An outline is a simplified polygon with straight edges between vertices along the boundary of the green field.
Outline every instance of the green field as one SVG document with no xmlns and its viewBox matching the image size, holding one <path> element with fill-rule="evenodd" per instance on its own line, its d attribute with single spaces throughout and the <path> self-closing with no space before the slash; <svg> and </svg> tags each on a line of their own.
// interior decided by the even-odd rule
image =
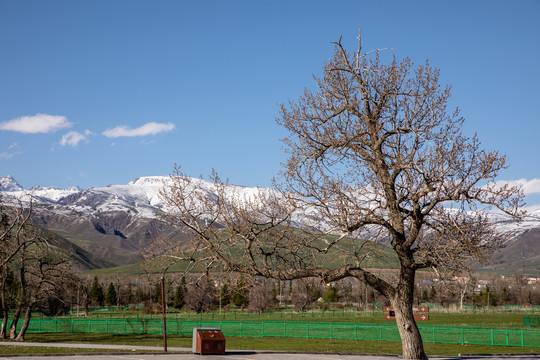
<svg viewBox="0 0 540 360">
<path fill-rule="evenodd" d="M 376 354 L 401 354 L 401 343 L 397 341 L 363 341 L 347 340 L 271 338 L 250 338 L 226 337 L 226 346 L 227 350 L 269 350 L 315 352 Z M 46 334 L 28 334 L 26 341 L 50 343 L 81 343 L 155 346 L 159 348 L 163 347 L 163 338 L 159 335 L 127 335 L 93 334 Z M 437 355 L 456 356 L 460 354 L 535 354 L 540 353 L 539 349 L 532 348 L 468 345 L 436 344 L 425 343 L 425 349 L 429 355 Z M 192 348 L 192 337 L 168 336 L 168 347 L 177 347 Z M 40 353 L 36 348 L 24 347 L 0 347 L 0 354 L 29 353 Z M 66 349 L 46 348 L 45 352 L 75 352 L 72 350 Z M 87 348 L 81 352 L 90 352 Z"/>
<path fill-rule="evenodd" d="M 191 347 L 191 328 L 200 326 L 222 326 L 227 336 L 227 349 L 302 351 L 381 354 L 400 354 L 401 342 L 385 340 L 397 340 L 394 322 L 383 320 L 383 314 L 381 310 L 357 311 L 350 309 L 314 310 L 303 312 L 286 310 L 252 313 L 238 310 L 197 314 L 188 310 L 167 313 L 168 330 L 174 332 L 179 322 L 184 336 L 169 335 L 169 347 Z M 433 355 L 455 355 L 467 353 L 540 353 L 540 345 L 528 346 L 497 346 L 506 342 L 513 345 L 523 337 L 523 316 L 540 316 L 540 309 L 535 307 L 530 309 L 508 308 L 472 309 L 463 313 L 432 311 L 428 322 L 419 322 L 424 337 L 426 352 Z M 148 314 L 141 310 L 112 311 L 108 308 L 97 308 L 86 317 L 67 316 L 54 318 L 46 318 L 36 315 L 31 323 L 31 329 L 41 323 L 45 324 L 41 332 L 28 332 L 25 340 L 48 343 L 57 342 L 162 346 L 161 325 L 161 314 Z M 0 347 L 0 354 L 26 353 L 73 352 L 68 349 L 13 347 Z M 125 334 L 126 322 L 133 329 L 134 324 L 145 323 L 144 333 Z M 478 337 L 468 344 L 459 344 L 459 332 Z M 525 330 L 526 342 L 531 344 L 531 336 L 540 339 L 540 332 L 532 333 Z M 345 339 L 351 331 L 358 331 L 358 340 Z M 370 332 L 382 332 L 386 334 L 375 341 Z M 55 322 L 59 332 L 51 334 L 51 330 Z M 284 323 L 288 337 L 281 337 Z M 489 344 L 490 331 L 493 345 Z M 264 337 L 259 333 L 262 325 Z M 102 333 L 106 327 L 110 333 Z M 334 333 L 328 337 L 328 329 Z M 443 337 L 448 336 L 449 341 Z"/>
<path fill-rule="evenodd" d="M 360 324 L 364 323 L 391 324 L 392 321 L 383 320 L 383 312 L 379 310 L 358 311 L 350 309 L 323 310 L 315 309 L 303 312 L 287 310 L 269 311 L 258 313 L 237 310 L 225 311 L 216 311 L 198 314 L 190 311 L 167 312 L 167 320 L 217 321 L 221 320 L 250 321 L 274 321 L 323 323 L 327 322 Z M 447 326 L 445 325 L 468 327 L 522 329 L 524 316 L 540 316 L 540 306 L 527 309 L 511 308 L 507 311 L 501 311 L 505 308 L 477 309 L 469 309 L 463 312 L 457 312 L 433 311 L 429 313 L 430 320 L 418 324 L 424 326 Z M 93 311 L 88 314 L 90 319 L 120 319 L 131 318 L 157 320 L 161 320 L 161 313 L 147 314 L 140 311 Z"/>
</svg>

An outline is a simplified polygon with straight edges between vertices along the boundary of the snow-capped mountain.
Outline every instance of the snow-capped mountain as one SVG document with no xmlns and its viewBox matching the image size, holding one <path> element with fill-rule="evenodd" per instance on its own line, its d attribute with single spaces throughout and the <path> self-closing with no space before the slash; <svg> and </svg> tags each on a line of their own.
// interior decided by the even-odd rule
<svg viewBox="0 0 540 360">
<path fill-rule="evenodd" d="M 0 177 L 0 199 L 8 204 L 16 198 L 28 201 L 31 195 L 34 206 L 34 222 L 65 237 L 87 251 L 97 254 L 104 260 L 114 264 L 124 264 L 141 260 L 140 249 L 157 234 L 182 240 L 183 234 L 181 230 L 160 220 L 158 213 L 164 210 L 164 205 L 158 193 L 170 180 L 168 176 L 154 176 L 137 178 L 124 185 L 113 185 L 84 189 L 73 187 L 66 189 L 36 186 L 29 189 L 23 189 L 12 176 Z M 518 221 L 499 213 L 490 214 L 499 231 L 509 235 L 515 242 L 525 235 L 530 236 L 536 231 L 540 231 L 540 208 L 529 212 L 523 221 Z M 227 192 L 248 199 L 254 196 L 261 188 L 228 185 Z M 212 195 L 215 191 L 213 183 L 199 179 L 188 179 Z M 307 212 L 296 216 L 308 218 L 310 214 Z M 262 191 L 273 191 L 267 188 Z"/>
<path fill-rule="evenodd" d="M 157 214 L 165 209 L 158 193 L 170 179 L 166 176 L 155 176 L 138 178 L 124 185 L 113 185 L 83 189 L 73 187 L 66 189 L 36 186 L 25 190 L 11 176 L 0 177 L 0 199 L 5 205 L 16 204 L 16 200 L 33 203 L 33 222 L 66 238 L 87 251 L 94 254 L 112 265 L 128 264 L 142 260 L 141 249 L 156 236 L 161 236 L 183 240 L 185 235 L 179 228 L 163 222 Z M 231 185 L 230 190 L 250 198 L 258 189 Z M 194 183 L 202 185 L 203 191 L 214 192 L 213 183 L 198 179 L 189 179 Z"/>
<path fill-rule="evenodd" d="M 150 176 L 137 178 L 124 185 L 110 185 L 106 187 L 95 187 L 84 189 L 73 187 L 66 189 L 61 189 L 54 187 L 47 187 L 35 186 L 25 191 L 12 177 L 0 177 L 0 188 L 6 200 L 10 198 L 28 199 L 32 198 L 36 205 L 54 205 L 54 209 L 62 213 L 72 212 L 92 216 L 112 212 L 124 212 L 136 218 L 157 219 L 156 213 L 163 211 L 164 205 L 159 196 L 159 192 L 170 180 L 168 176 Z M 251 198 L 258 192 L 259 188 L 228 185 L 231 193 L 246 198 Z M 189 181 L 200 186 L 209 193 L 215 192 L 213 182 L 192 178 Z"/>
<path fill-rule="evenodd" d="M 64 237 L 112 266 L 142 261 L 141 248 L 156 234 L 180 239 L 183 235 L 180 230 L 159 220 L 155 213 L 162 208 L 157 192 L 163 187 L 162 181 L 167 177 L 154 177 L 137 179 L 125 185 L 116 185 L 84 189 L 73 187 L 66 189 L 36 186 L 25 190 L 11 177 L 0 177 L 0 199 L 5 205 L 14 204 L 16 199 L 28 202 L 31 198 L 33 203 L 33 222 Z"/>
<path fill-rule="evenodd" d="M 24 190 L 23 189 L 17 182 L 13 177 L 8 175 L 9 176 L 0 177 L 0 191 L 13 192 L 20 191 Z"/>
<path fill-rule="evenodd" d="M 162 186 L 162 177 L 152 177 L 145 180 L 137 179 L 125 185 L 113 185 L 102 188 L 95 188 L 81 189 L 77 187 L 71 187 L 67 189 L 61 189 L 54 187 L 46 187 L 36 186 L 29 189 L 24 189 L 11 177 L 1 177 L 0 182 L 0 188 L 6 199 L 11 198 L 29 199 L 31 197 L 36 204 L 50 204 L 61 205 L 67 210 L 74 211 L 79 213 L 94 214 L 110 211 L 134 211 L 144 217 L 154 218 L 154 211 L 161 207 L 158 196 L 159 190 Z"/>
</svg>

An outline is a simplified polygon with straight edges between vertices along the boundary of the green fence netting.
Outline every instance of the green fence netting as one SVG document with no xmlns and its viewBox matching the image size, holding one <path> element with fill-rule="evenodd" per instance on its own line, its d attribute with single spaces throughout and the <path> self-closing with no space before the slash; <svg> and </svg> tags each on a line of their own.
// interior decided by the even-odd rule
<svg viewBox="0 0 540 360">
<path fill-rule="evenodd" d="M 524 317 L 524 327 L 528 328 L 533 327 L 540 327 L 540 316 L 526 316 L 528 317 Z"/>
<path fill-rule="evenodd" d="M 397 325 L 369 324 L 343 324 L 275 322 L 195 321 L 172 321 L 168 320 L 166 324 L 167 334 L 174 335 L 192 335 L 194 327 L 217 327 L 221 328 L 225 336 L 254 337 L 281 337 L 370 340 L 400 341 Z M 447 327 L 425 327 L 419 326 L 424 342 L 457 344 L 492 345 L 528 347 L 540 347 L 540 330 L 517 330 Z M 53 332 L 131 334 L 162 334 L 163 329 L 161 320 L 133 319 L 117 319 L 105 320 L 83 319 L 45 319 L 32 319 L 27 332 Z"/>
</svg>

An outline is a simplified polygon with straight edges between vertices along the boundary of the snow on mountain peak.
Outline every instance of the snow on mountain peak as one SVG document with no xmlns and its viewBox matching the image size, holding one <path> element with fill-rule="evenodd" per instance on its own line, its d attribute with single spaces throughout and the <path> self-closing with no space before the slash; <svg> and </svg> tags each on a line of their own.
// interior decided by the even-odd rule
<svg viewBox="0 0 540 360">
<path fill-rule="evenodd" d="M 19 185 L 17 181 L 10 175 L 6 176 L 0 177 L 0 190 L 3 191 L 9 192 L 18 191 L 22 191 L 23 187 Z"/>
<path fill-rule="evenodd" d="M 62 198 L 71 194 L 81 191 L 80 187 L 71 187 L 67 189 L 62 189 L 55 187 L 32 186 L 30 189 L 25 189 L 21 186 L 18 183 L 12 176 L 8 175 L 9 176 L 0 177 L 0 190 L 6 192 L 10 193 L 10 195 L 17 198 L 21 198 L 26 196 L 30 196 L 33 198 L 40 198 L 49 201 L 56 202 Z"/>
<path fill-rule="evenodd" d="M 127 185 L 148 186 L 157 186 L 162 187 L 163 185 L 163 181 L 168 178 L 165 176 L 148 176 L 146 177 L 139 177 L 129 182 Z"/>
<path fill-rule="evenodd" d="M 73 187 L 66 189 L 36 186 L 28 190 L 21 187 L 12 176 L 0 177 L 0 189 L 5 193 L 6 197 L 19 198 L 30 195 L 36 203 L 54 204 L 57 211 L 70 211 L 92 215 L 109 212 L 126 212 L 136 217 L 145 218 L 156 218 L 156 213 L 165 210 L 166 206 L 160 196 L 160 191 L 173 181 L 169 176 L 154 176 L 138 177 L 124 185 L 111 185 L 104 187 L 90 188 L 83 190 L 77 187 Z M 527 208 L 528 214 L 521 222 L 495 212 L 489 214 L 497 229 L 503 233 L 510 234 L 516 236 L 530 229 L 540 227 L 540 207 Z M 256 201 L 259 193 L 269 193 L 274 191 L 270 188 L 248 187 L 228 184 L 225 189 L 225 196 L 243 201 Z M 215 184 L 211 181 L 195 178 L 184 178 L 188 183 L 211 196 L 215 194 L 217 190 Z M 299 219 L 310 219 L 312 210 L 308 209 L 295 215 Z"/>
</svg>

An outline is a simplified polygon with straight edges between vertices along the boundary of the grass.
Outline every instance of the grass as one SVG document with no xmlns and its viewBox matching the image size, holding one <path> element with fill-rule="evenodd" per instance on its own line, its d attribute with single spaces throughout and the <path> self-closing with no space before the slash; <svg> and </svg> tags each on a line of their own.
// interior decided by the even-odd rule
<svg viewBox="0 0 540 360">
<path fill-rule="evenodd" d="M 260 338 L 238 337 L 227 337 L 227 349 L 250 350 L 264 350 L 312 352 L 381 354 L 401 354 L 401 345 L 400 341 L 370 341 L 327 339 L 285 338 L 274 338 L 270 337 Z M 324 312 L 316 310 L 303 313 L 299 312 L 280 311 L 258 314 L 236 311 L 223 312 L 220 316 L 218 311 L 201 315 L 185 311 L 168 314 L 168 320 L 190 320 L 239 321 L 264 321 L 320 323 L 327 322 L 340 323 L 393 323 L 389 321 L 384 321 L 380 310 L 366 313 L 360 312 L 353 313 L 336 309 Z M 510 312 L 506 313 L 488 312 L 447 313 L 442 312 L 430 312 L 430 321 L 418 323 L 422 327 L 429 326 L 442 327 L 446 325 L 454 327 L 499 328 L 523 328 L 523 316 L 531 316 L 529 312 Z M 33 333 L 32 333 L 27 333 L 26 341 L 49 343 L 74 343 L 139 345 L 163 347 L 162 335 L 134 334 Z M 431 355 L 456 356 L 460 354 L 540 354 L 540 348 L 529 348 L 498 346 L 424 343 L 425 351 Z M 12 346 L 0 346 L 0 354 L 84 353 L 95 352 L 118 352 L 118 350 L 84 349 Z M 145 318 L 160 319 L 162 314 L 150 315 L 138 311 L 91 313 L 90 319 L 127 318 Z M 192 344 L 191 336 L 168 336 L 168 346 L 190 348 Z"/>
<path fill-rule="evenodd" d="M 401 343 L 396 341 L 368 341 L 316 339 L 274 338 L 254 338 L 226 337 L 226 349 L 247 350 L 271 350 L 292 352 L 296 351 L 301 352 L 344 353 L 382 354 L 401 354 Z M 83 343 L 137 345 L 163 347 L 163 338 L 159 335 L 130 335 L 108 334 L 68 334 L 41 333 L 37 334 L 27 334 L 27 341 L 50 343 Z M 539 354 L 540 349 L 530 348 L 470 345 L 438 344 L 424 343 L 425 349 L 429 355 L 457 356 L 461 354 Z M 52 352 L 64 353 L 75 352 L 71 349 L 53 348 L 35 348 L 15 347 L 0 347 L 1 354 L 29 353 L 28 351 L 37 353 L 43 349 Z M 168 347 L 177 347 L 192 348 L 192 338 L 183 336 L 168 336 Z M 83 352 L 90 352 L 89 349 L 79 349 Z"/>
<path fill-rule="evenodd" d="M 384 320 L 382 311 L 378 311 L 365 313 L 359 312 L 353 314 L 337 310 L 323 313 L 319 311 L 295 312 L 275 312 L 253 313 L 238 311 L 224 311 L 220 315 L 218 311 L 202 314 L 184 311 L 174 313 L 168 313 L 167 317 L 169 321 L 181 320 L 224 321 L 264 321 L 326 323 L 358 323 L 391 324 L 392 321 Z M 450 326 L 492 328 L 523 328 L 523 316 L 530 316 L 530 314 L 517 312 L 505 313 L 446 313 L 430 312 L 430 320 L 425 322 L 419 322 L 419 326 Z M 143 318 L 161 320 L 161 314 L 143 314 L 139 311 L 90 313 L 89 319 Z"/>
<path fill-rule="evenodd" d="M 118 350 L 102 349 L 88 349 L 66 348 L 59 348 L 43 346 L 0 346 L 0 355 L 28 354 L 63 354 L 86 353 L 118 353 Z"/>
<path fill-rule="evenodd" d="M 324 263 L 324 267 L 331 268 L 341 265 L 344 260 L 341 251 L 338 255 L 334 254 L 341 248 L 346 250 L 344 253 L 356 251 L 360 251 L 360 254 L 369 254 L 363 265 L 368 268 L 387 269 L 397 269 L 399 264 L 398 258 L 394 251 L 388 246 L 370 241 L 359 242 L 354 239 L 348 238 L 342 240 L 339 246 L 331 248 L 330 252 L 319 259 L 321 263 Z M 100 276 L 137 275 L 149 273 L 157 274 L 163 272 L 163 265 L 160 259 L 150 261 L 132 261 L 125 265 L 82 271 L 83 274 L 92 276 L 96 275 Z M 182 273 L 188 268 L 189 261 L 178 261 L 167 269 L 168 274 L 177 272 Z M 317 243 L 322 247 L 326 247 L 327 241 L 336 237 L 328 235 L 326 240 L 319 239 Z M 203 264 L 197 264 L 192 271 L 204 271 L 205 269 Z M 233 254 L 238 253 L 238 255 L 243 254 L 243 249 L 230 249 Z M 110 247 L 120 252 L 125 251 L 127 255 L 131 254 L 129 251 Z M 212 270 L 219 275 L 219 267 Z M 347 260 L 355 262 L 355 258 L 352 258 Z M 169 260 L 164 260 L 167 265 Z M 73 242 L 78 244 L 78 240 Z"/>
</svg>

